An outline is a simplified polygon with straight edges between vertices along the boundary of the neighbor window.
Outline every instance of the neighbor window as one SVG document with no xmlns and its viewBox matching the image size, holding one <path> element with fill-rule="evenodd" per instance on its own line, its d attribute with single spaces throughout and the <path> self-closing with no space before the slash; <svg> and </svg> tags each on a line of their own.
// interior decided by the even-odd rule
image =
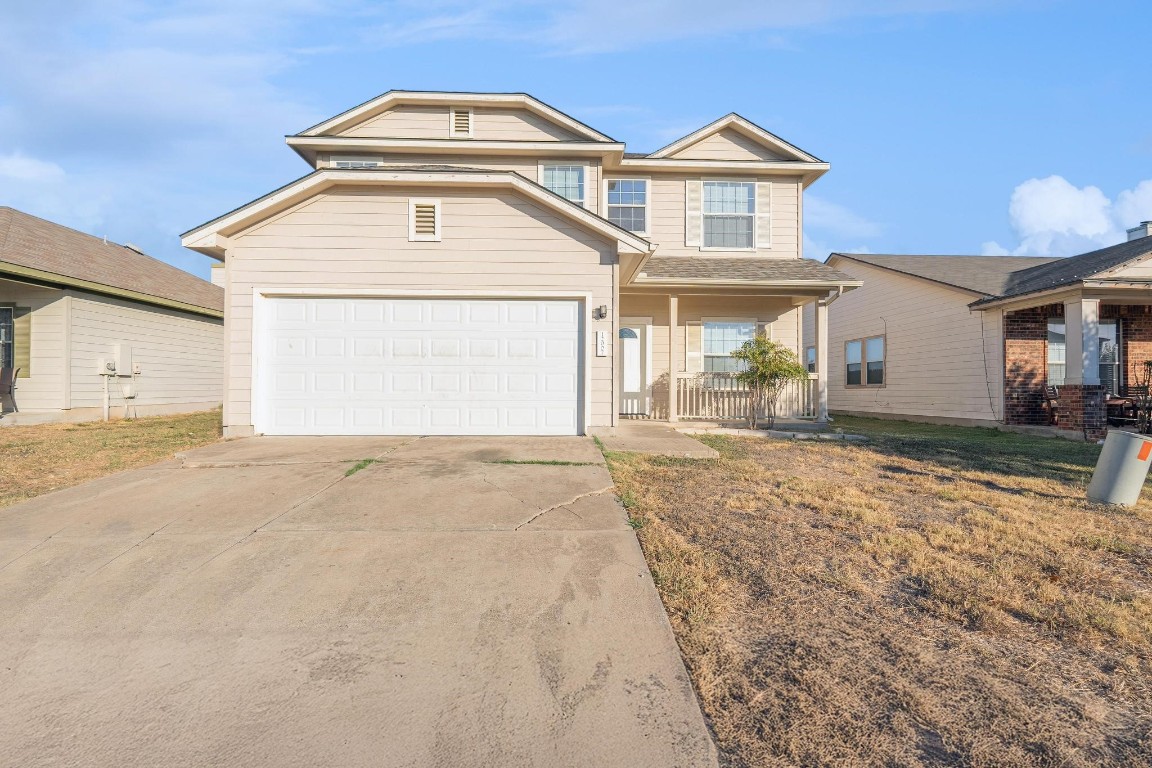
<svg viewBox="0 0 1152 768">
<path fill-rule="evenodd" d="M 1121 346 L 1120 339 L 1121 329 L 1118 320 L 1098 322 L 1099 358 L 1099 371 L 1100 383 L 1109 395 L 1119 395 L 1121 387 Z M 1066 380 L 1067 367 L 1066 348 L 1066 326 L 1063 320 L 1049 320 L 1047 330 L 1047 382 L 1049 386 L 1063 386 Z"/>
<path fill-rule="evenodd" d="M 608 220 L 629 231 L 640 233 L 646 232 L 647 190 L 647 181 L 640 179 L 616 179 L 607 181 L 608 209 Z"/>
<path fill-rule="evenodd" d="M 702 246 L 706 248 L 729 249 L 750 249 L 755 246 L 756 184 L 751 182 L 704 181 L 702 193 Z"/>
<path fill-rule="evenodd" d="M 805 348 L 805 363 L 808 373 L 816 373 L 816 349 L 813 345 Z"/>
<path fill-rule="evenodd" d="M 14 310 L 10 307 L 0 307 L 0 368 L 13 368 L 15 355 L 14 342 Z"/>
<path fill-rule="evenodd" d="M 583 206 L 585 201 L 585 167 L 578 165 L 545 165 L 542 169 L 542 185 L 551 191 L 573 202 Z"/>
<path fill-rule="evenodd" d="M 885 384 L 885 337 L 878 336 L 848 341 L 845 346 L 846 374 L 846 385 L 851 386 L 881 386 Z"/>
<path fill-rule="evenodd" d="M 732 352 L 741 347 L 745 342 L 754 339 L 757 324 L 753 321 L 705 321 L 702 326 L 703 368 L 705 372 L 733 372 L 741 370 L 740 362 L 731 356 Z"/>
</svg>

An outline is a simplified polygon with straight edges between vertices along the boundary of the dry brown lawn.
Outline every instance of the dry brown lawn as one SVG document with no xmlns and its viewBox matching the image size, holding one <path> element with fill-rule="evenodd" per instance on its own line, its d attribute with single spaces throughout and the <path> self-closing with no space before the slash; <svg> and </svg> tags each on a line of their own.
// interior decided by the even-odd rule
<svg viewBox="0 0 1152 768">
<path fill-rule="evenodd" d="M 39 495 L 71 486 L 115 472 L 154 463 L 171 457 L 176 452 L 215 441 L 220 437 L 221 413 L 216 410 L 194 414 L 75 424 L 57 424 L 0 428 L 0 508 Z"/>
<path fill-rule="evenodd" d="M 1095 446 L 981 430 L 844 418 L 838 425 L 870 435 L 868 444 L 704 438 L 722 454 L 718 460 L 691 461 L 610 452 L 609 465 L 638 533 L 727 766 L 1142 766 L 1152 764 L 1152 501 L 1127 510 L 1089 504 L 1082 495 L 1099 449 Z"/>
</svg>

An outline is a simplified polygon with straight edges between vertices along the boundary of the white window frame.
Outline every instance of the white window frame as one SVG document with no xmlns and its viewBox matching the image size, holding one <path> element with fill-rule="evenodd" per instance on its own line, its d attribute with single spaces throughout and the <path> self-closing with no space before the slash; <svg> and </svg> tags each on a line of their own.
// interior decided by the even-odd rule
<svg viewBox="0 0 1152 768">
<path fill-rule="evenodd" d="M 440 199 L 412 198 L 408 202 L 409 242 L 439 242 L 442 238 L 441 216 L 442 208 Z M 416 233 L 416 215 L 415 210 L 417 205 L 434 205 L 435 217 L 435 234 Z"/>
<path fill-rule="evenodd" d="M 846 388 L 857 389 L 874 388 L 885 388 L 888 383 L 888 375 L 887 356 L 888 348 L 886 334 L 875 334 L 868 336 L 850 339 L 844 341 L 844 384 Z M 860 384 L 852 384 L 848 382 L 848 345 L 858 342 L 861 346 L 860 379 Z M 868 366 L 869 362 L 879 362 L 883 363 L 882 380 L 879 384 L 868 383 Z M 883 346 L 883 357 L 878 361 L 872 360 L 868 357 L 867 342 L 874 339 L 880 339 Z"/>
<path fill-rule="evenodd" d="M 544 182 L 546 168 L 580 168 L 582 173 L 581 185 L 583 194 L 583 198 L 577 201 L 554 192 L 552 193 L 558 195 L 571 202 L 587 209 L 588 191 L 588 186 L 590 175 L 590 167 L 587 163 L 555 161 L 539 162 L 538 171 L 538 177 L 540 186 L 548 189 Z"/>
<path fill-rule="evenodd" d="M 343 168 L 360 168 L 383 167 L 383 160 L 382 156 L 349 155 L 329 155 L 328 167 L 336 169 L 342 168 L 336 163 L 349 163 Z"/>
<path fill-rule="evenodd" d="M 650 177 L 636 176 L 604 178 L 602 182 L 603 217 L 611 221 L 609 213 L 610 205 L 608 196 L 609 192 L 609 182 L 625 181 L 644 182 L 645 186 L 645 204 L 641 206 L 624 206 L 628 207 L 643 207 L 645 226 L 643 230 L 633 231 L 635 235 L 648 236 L 651 226 L 652 181 Z"/>
<path fill-rule="evenodd" d="M 756 251 L 759 246 L 757 235 L 759 217 L 761 213 L 761 204 L 759 190 L 759 183 L 757 179 L 737 178 L 707 178 L 701 179 L 700 196 L 700 243 L 699 250 L 704 251 L 729 252 L 749 252 Z M 709 214 L 704 211 L 705 187 L 710 183 L 730 183 L 749 184 L 752 188 L 754 205 L 751 214 Z M 752 246 L 745 248 L 706 246 L 705 241 L 706 235 L 704 223 L 707 216 L 751 216 L 752 222 Z"/>
<path fill-rule="evenodd" d="M 709 357 L 727 357 L 723 355 L 710 355 L 705 353 L 706 337 L 706 328 L 709 323 L 739 323 L 752 325 L 754 337 L 763 327 L 763 332 L 771 339 L 771 323 L 761 323 L 757 318 L 743 317 L 701 317 L 700 322 L 700 371 L 705 374 L 724 373 L 731 373 L 727 372 L 707 371 L 706 362 Z"/>
<path fill-rule="evenodd" d="M 474 119 L 474 110 L 470 107 L 451 107 L 449 110 L 449 138 L 474 138 L 474 132 L 475 128 Z M 468 132 L 464 133 L 456 131 L 456 115 L 465 111 L 468 115 L 468 124 L 469 128 Z"/>
</svg>

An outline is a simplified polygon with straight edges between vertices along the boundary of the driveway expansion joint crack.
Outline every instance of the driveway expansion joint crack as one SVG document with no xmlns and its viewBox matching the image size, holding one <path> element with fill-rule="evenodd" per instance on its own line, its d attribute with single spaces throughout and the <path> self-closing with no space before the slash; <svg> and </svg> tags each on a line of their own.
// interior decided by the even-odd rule
<svg viewBox="0 0 1152 768">
<path fill-rule="evenodd" d="M 518 530 L 530 524 L 543 515 L 560 508 L 568 506 L 582 499 L 614 491 L 614 486 L 608 486 L 608 487 L 580 494 L 563 502 L 541 510 L 536 514 L 516 527 L 514 530 Z"/>
</svg>

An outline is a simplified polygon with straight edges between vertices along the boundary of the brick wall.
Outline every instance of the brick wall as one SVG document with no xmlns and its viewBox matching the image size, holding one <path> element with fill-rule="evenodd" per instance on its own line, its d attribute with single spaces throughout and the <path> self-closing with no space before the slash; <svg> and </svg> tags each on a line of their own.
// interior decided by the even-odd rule
<svg viewBox="0 0 1152 768">
<path fill-rule="evenodd" d="M 1087 439 L 1096 440 L 1104 437 L 1106 429 L 1106 415 L 1104 401 L 1105 392 L 1103 385 L 1065 385 L 1060 387 L 1059 410 L 1059 428 L 1068 430 L 1082 432 Z"/>
<path fill-rule="evenodd" d="M 1005 424 L 1042 425 L 1050 423 L 1050 418 L 1045 407 L 1044 390 L 1047 379 L 1047 324 L 1050 317 L 1063 315 L 1063 305 L 1050 305 L 1006 313 L 1004 318 L 1005 402 Z"/>
</svg>

